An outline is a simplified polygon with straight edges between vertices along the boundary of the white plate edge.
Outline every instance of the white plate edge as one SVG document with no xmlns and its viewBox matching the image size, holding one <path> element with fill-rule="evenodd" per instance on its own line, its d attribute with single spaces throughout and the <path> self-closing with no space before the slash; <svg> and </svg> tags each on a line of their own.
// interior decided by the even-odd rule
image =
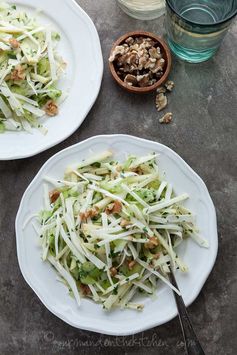
<svg viewBox="0 0 237 355">
<path fill-rule="evenodd" d="M 102 324 L 99 329 L 92 325 L 89 327 L 83 327 L 83 325 L 78 326 L 78 325 L 71 322 L 66 319 L 45 302 L 39 293 L 32 284 L 25 272 L 24 269 L 19 252 L 19 248 L 17 235 L 18 223 L 22 210 L 24 200 L 29 191 L 34 184 L 43 169 L 54 159 L 61 154 L 85 143 L 91 141 L 98 139 L 108 138 L 122 138 L 135 140 L 139 142 L 156 144 L 163 147 L 170 152 L 175 155 L 178 160 L 188 169 L 189 173 L 195 175 L 205 192 L 210 206 L 213 220 L 217 226 L 216 211 L 212 200 L 206 185 L 199 175 L 173 150 L 163 144 L 134 136 L 123 134 L 113 134 L 109 135 L 99 135 L 91 137 L 66 148 L 60 151 L 47 160 L 40 169 L 23 194 L 16 217 L 15 226 L 16 235 L 17 253 L 18 260 L 21 272 L 25 280 L 48 310 L 62 320 L 74 327 L 81 329 L 113 336 L 125 336 L 135 334 L 146 330 L 164 324 L 164 321 L 159 322 L 155 321 L 146 325 L 140 326 L 140 325 L 130 331 L 114 331 L 113 329 L 109 330 L 105 325 L 104 329 Z M 210 263 L 209 270 L 200 282 L 200 286 L 197 292 L 186 304 L 186 306 L 191 305 L 198 296 L 202 289 L 212 270 L 216 260 L 218 249 L 218 240 L 217 227 L 215 232 L 216 242 L 215 249 L 213 244 L 212 260 Z M 168 317 L 165 323 L 176 317 L 178 313 L 176 311 Z"/>
</svg>

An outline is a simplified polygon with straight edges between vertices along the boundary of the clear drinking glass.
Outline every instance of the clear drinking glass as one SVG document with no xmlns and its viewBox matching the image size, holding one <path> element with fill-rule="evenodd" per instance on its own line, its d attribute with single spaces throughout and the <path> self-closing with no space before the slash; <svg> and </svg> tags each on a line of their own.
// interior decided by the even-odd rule
<svg viewBox="0 0 237 355">
<path fill-rule="evenodd" d="M 151 20 L 156 18 L 164 14 L 165 12 L 165 0 L 117 0 L 119 5 L 125 13 L 129 14 L 128 15 L 137 19 L 146 20 Z"/>
<path fill-rule="evenodd" d="M 174 53 L 180 58 L 186 61 L 194 63 L 205 61 L 212 57 L 216 52 L 229 28 L 232 21 L 237 12 L 237 0 L 166 0 L 166 6 L 167 12 L 165 21 L 169 46 Z"/>
</svg>

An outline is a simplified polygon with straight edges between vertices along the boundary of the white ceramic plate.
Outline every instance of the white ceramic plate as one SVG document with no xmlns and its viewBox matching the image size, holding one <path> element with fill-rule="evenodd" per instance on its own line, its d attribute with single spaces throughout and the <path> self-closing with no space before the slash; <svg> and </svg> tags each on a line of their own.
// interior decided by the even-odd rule
<svg viewBox="0 0 237 355">
<path fill-rule="evenodd" d="M 156 299 L 146 298 L 142 299 L 145 305 L 144 311 L 140 312 L 129 310 L 114 310 L 108 313 L 103 310 L 101 306 L 96 304 L 89 300 L 83 299 L 81 307 L 77 307 L 75 300 L 69 296 L 67 288 L 56 280 L 56 273 L 48 263 L 41 260 L 41 250 L 37 243 L 38 239 L 32 225 L 28 224 L 23 232 L 22 227 L 25 221 L 32 213 L 36 213 L 43 207 L 43 177 L 47 175 L 57 179 L 62 178 L 66 167 L 78 162 L 96 152 L 112 149 L 116 158 L 123 161 L 126 152 L 139 155 L 143 155 L 149 152 L 155 152 L 160 154 L 159 160 L 160 172 L 165 172 L 168 180 L 172 183 L 177 194 L 186 192 L 191 196 L 186 205 L 197 215 L 197 224 L 201 231 L 201 235 L 209 241 L 210 249 L 202 249 L 191 240 L 185 242 L 179 253 L 190 268 L 190 272 L 184 276 L 177 272 L 177 280 L 186 304 L 191 304 L 198 295 L 212 268 L 216 258 L 218 243 L 215 209 L 204 182 L 174 151 L 161 144 L 130 136 L 122 135 L 107 135 L 94 137 L 70 147 L 56 154 L 45 163 L 28 188 L 23 196 L 16 220 L 16 227 L 17 249 L 19 264 L 24 278 L 49 310 L 67 323 L 79 328 L 106 334 L 117 335 L 124 335 L 133 334 L 164 323 L 176 316 L 177 312 L 173 296 L 171 290 L 160 282 Z"/>
<path fill-rule="evenodd" d="M 99 92 L 103 71 L 103 62 L 99 38 L 95 27 L 93 23 L 86 13 L 80 8 L 74 0 L 14 0 L 13 2 L 19 7 L 31 13 L 38 9 L 43 10 L 38 17 L 42 23 L 50 24 L 60 33 L 61 37 L 58 48 L 58 52 L 65 60 L 68 63 L 65 77 L 60 82 L 60 88 L 64 91 L 69 91 L 67 99 L 60 106 L 60 112 L 58 116 L 51 118 L 45 118 L 42 123 L 48 128 L 48 132 L 45 136 L 36 130 L 31 134 L 24 132 L 8 132 L 0 135 L 0 160 L 8 160 L 24 158 L 37 154 L 59 143 L 64 140 L 74 132 L 82 123 L 95 101 Z"/>
</svg>

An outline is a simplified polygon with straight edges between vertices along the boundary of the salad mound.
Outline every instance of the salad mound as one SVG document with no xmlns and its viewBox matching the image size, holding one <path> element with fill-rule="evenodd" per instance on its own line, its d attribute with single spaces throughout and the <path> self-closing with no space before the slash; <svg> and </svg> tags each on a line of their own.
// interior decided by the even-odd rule
<svg viewBox="0 0 237 355">
<path fill-rule="evenodd" d="M 195 223 L 195 217 L 181 203 L 189 198 L 186 193 L 176 196 L 171 184 L 162 178 L 156 160 L 157 154 L 150 154 L 140 157 L 131 155 L 122 163 L 112 159 L 112 154 L 109 150 L 99 154 L 95 154 L 75 167 L 68 167 L 63 180 L 58 180 L 45 176 L 44 193 L 44 208 L 38 215 L 39 225 L 33 224 L 40 238 L 42 249 L 42 260 L 50 262 L 60 275 L 79 305 L 81 297 L 87 297 L 102 305 L 105 309 L 109 310 L 113 307 L 127 308 L 139 310 L 143 309 L 143 305 L 134 299 L 139 292 L 151 295 L 157 290 L 159 279 L 180 295 L 179 291 L 168 281 L 167 274 L 172 270 L 178 269 L 182 272 L 187 272 L 188 268 L 178 255 L 176 249 L 186 238 L 191 238 L 202 247 L 208 247 L 208 243 L 199 236 Z"/>
<path fill-rule="evenodd" d="M 62 94 L 61 90 L 58 87 L 58 81 L 65 69 L 65 64 L 62 58 L 57 54 L 56 49 L 57 44 L 60 39 L 60 35 L 52 30 L 49 25 L 42 25 L 37 22 L 35 16 L 28 14 L 24 11 L 20 10 L 15 6 L 4 2 L 0 2 L 0 133 L 10 130 L 16 131 L 23 130 L 31 132 L 33 127 L 39 129 L 43 134 L 48 131 L 40 124 L 39 119 L 46 114 L 50 116 L 54 116 L 58 114 L 58 101 Z"/>
</svg>

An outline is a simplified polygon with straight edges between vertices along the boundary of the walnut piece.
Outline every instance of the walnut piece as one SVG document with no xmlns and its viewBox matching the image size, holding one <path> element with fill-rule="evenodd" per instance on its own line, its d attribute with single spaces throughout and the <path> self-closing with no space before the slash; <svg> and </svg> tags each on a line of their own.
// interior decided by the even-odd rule
<svg viewBox="0 0 237 355">
<path fill-rule="evenodd" d="M 167 91 L 166 87 L 162 86 L 158 88 L 157 88 L 156 92 L 158 93 L 156 94 L 161 94 L 161 93 L 165 94 Z"/>
<path fill-rule="evenodd" d="M 60 191 L 56 190 L 54 190 L 49 193 L 50 203 L 52 203 L 57 202 L 55 201 L 59 198 L 60 194 Z"/>
<path fill-rule="evenodd" d="M 113 213 L 120 213 L 122 209 L 122 203 L 119 201 L 117 200 L 114 202 Z"/>
<path fill-rule="evenodd" d="M 137 78 L 138 84 L 140 87 L 144 87 L 148 86 L 149 81 L 150 77 L 150 75 L 149 74 L 145 74 L 143 75 L 137 75 Z"/>
<path fill-rule="evenodd" d="M 120 213 L 122 209 L 122 203 L 120 201 L 116 200 L 115 202 L 114 200 L 114 203 L 109 204 L 106 209 L 106 211 L 105 209 L 106 214 L 110 215 L 108 214 L 113 214 Z"/>
<path fill-rule="evenodd" d="M 170 92 L 172 91 L 175 85 L 174 86 L 174 82 L 169 80 L 169 82 L 168 80 L 165 84 L 166 89 Z"/>
<path fill-rule="evenodd" d="M 117 269 L 114 267 L 113 266 L 110 270 L 110 275 L 113 277 L 117 275 Z"/>
<path fill-rule="evenodd" d="M 158 247 L 159 242 L 157 238 L 155 237 L 150 237 L 148 242 L 144 244 L 144 247 L 147 249 L 154 249 L 157 245 Z"/>
<path fill-rule="evenodd" d="M 163 69 L 165 64 L 165 60 L 162 58 L 158 60 L 157 60 L 155 64 L 151 69 L 151 72 L 154 73 L 163 72 Z"/>
<path fill-rule="evenodd" d="M 167 105 L 168 103 L 167 98 L 165 94 L 170 92 L 173 90 L 174 86 L 174 82 L 170 80 L 168 80 L 165 84 L 157 89 L 156 103 L 156 107 L 158 111 L 160 111 L 164 109 Z M 167 124 L 170 123 L 172 120 L 172 113 L 166 113 L 166 114 L 158 120 L 160 121 L 158 122 Z"/>
<path fill-rule="evenodd" d="M 131 74 L 127 74 L 124 79 L 124 82 L 130 86 L 136 86 L 138 81 L 136 77 L 137 76 L 135 76 Z"/>
<path fill-rule="evenodd" d="M 172 120 L 172 114 L 173 113 L 169 112 L 167 113 L 161 118 L 159 120 L 160 123 L 169 124 Z"/>
<path fill-rule="evenodd" d="M 14 38 L 13 37 L 9 39 L 9 43 L 13 49 L 16 49 L 20 47 L 20 42 L 19 42 Z"/>
<path fill-rule="evenodd" d="M 91 295 L 91 291 L 88 285 L 86 285 L 81 283 L 80 285 L 80 289 L 83 295 L 83 296 L 87 296 Z"/>
<path fill-rule="evenodd" d="M 153 48 L 149 49 L 149 54 L 151 58 L 160 59 L 162 58 L 159 46 L 158 48 L 152 47 Z"/>
<path fill-rule="evenodd" d="M 119 45 L 121 46 L 116 46 L 112 54 L 109 59 L 109 62 L 113 62 L 119 55 L 124 55 L 126 52 L 126 48 L 128 48 L 124 45 Z"/>
<path fill-rule="evenodd" d="M 24 68 L 20 65 L 17 65 L 13 71 L 12 71 L 10 75 L 10 79 L 14 81 L 18 81 L 25 80 L 26 76 Z"/>
<path fill-rule="evenodd" d="M 123 44 L 115 47 L 109 59 L 109 62 L 114 62 L 115 69 L 120 78 L 127 84 L 130 86 L 139 87 L 147 87 L 154 84 L 163 76 L 166 62 L 162 55 L 161 50 L 156 41 L 150 38 L 139 36 L 141 37 L 128 37 Z"/>
<path fill-rule="evenodd" d="M 156 98 L 156 107 L 158 111 L 160 111 L 166 108 L 166 107 L 168 103 L 168 101 L 166 95 L 163 93 L 161 93 L 157 95 Z"/>
<path fill-rule="evenodd" d="M 128 37 L 125 41 L 126 44 L 130 45 L 130 46 L 134 44 L 134 38 L 132 37 Z"/>
<path fill-rule="evenodd" d="M 81 219 L 81 221 L 85 221 L 88 218 L 93 218 L 97 216 L 98 216 L 99 212 L 99 210 L 96 206 L 95 208 L 93 208 L 84 212 L 79 214 L 79 215 Z"/>
<path fill-rule="evenodd" d="M 52 100 L 49 100 L 44 107 L 44 109 L 46 113 L 48 116 L 52 116 L 52 117 L 57 115 L 59 111 L 58 108 L 57 104 Z"/>
</svg>

